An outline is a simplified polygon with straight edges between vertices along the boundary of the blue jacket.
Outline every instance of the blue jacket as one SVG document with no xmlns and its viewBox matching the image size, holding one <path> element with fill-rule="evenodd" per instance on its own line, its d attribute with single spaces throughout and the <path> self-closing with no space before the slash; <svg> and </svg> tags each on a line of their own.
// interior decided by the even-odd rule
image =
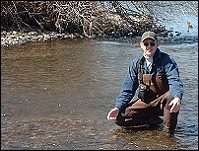
<svg viewBox="0 0 199 151">
<path fill-rule="evenodd" d="M 181 100 L 184 92 L 183 88 L 183 84 L 181 80 L 180 79 L 179 74 L 178 67 L 175 61 L 167 54 L 163 52 L 162 52 L 158 49 L 157 49 L 154 55 L 153 60 L 153 64 L 152 69 L 150 73 L 165 72 L 167 76 L 169 87 L 169 89 L 173 97 L 179 97 Z M 143 55 L 143 54 L 139 56 L 132 60 L 129 66 L 128 71 L 124 79 L 119 96 L 117 97 L 115 107 L 120 108 L 118 109 L 122 110 L 126 108 L 128 103 L 132 100 L 135 94 L 138 87 L 138 63 L 140 59 L 145 59 Z M 146 61 L 144 61 L 144 74 L 149 72 L 146 66 Z"/>
</svg>

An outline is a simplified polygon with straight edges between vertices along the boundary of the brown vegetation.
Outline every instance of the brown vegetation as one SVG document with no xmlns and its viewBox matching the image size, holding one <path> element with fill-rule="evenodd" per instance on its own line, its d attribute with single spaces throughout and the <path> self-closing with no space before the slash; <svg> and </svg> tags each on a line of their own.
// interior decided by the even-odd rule
<svg viewBox="0 0 199 151">
<path fill-rule="evenodd" d="M 114 36 L 118 37 L 123 36 L 134 36 L 139 34 L 143 29 L 155 27 L 160 29 L 160 27 L 156 26 L 153 17 L 144 15 L 143 17 L 138 13 L 134 13 L 134 15 L 130 15 L 118 8 L 119 3 L 115 1 L 111 3 L 116 11 L 113 11 L 104 6 L 102 2 L 96 1 L 1 1 L 1 30 L 6 30 L 29 31 L 56 31 L 60 33 L 64 32 L 73 33 L 77 33 L 87 37 L 106 36 Z"/>
<path fill-rule="evenodd" d="M 175 5 L 169 2 L 155 1 L 121 1 L 1 1 L 1 30 L 12 31 L 12 30 L 21 31 L 38 31 L 42 32 L 51 31 L 55 31 L 61 33 L 76 33 L 82 35 L 86 37 L 103 37 L 107 36 L 122 37 L 133 36 L 141 35 L 146 29 L 156 31 L 160 33 L 165 31 L 165 28 L 159 24 L 157 26 L 158 19 L 157 15 L 164 15 L 161 10 L 167 11 L 166 6 L 172 7 L 175 6 L 174 10 L 176 9 L 176 5 L 183 6 L 193 9 L 191 8 L 196 5 L 191 2 L 185 1 L 184 5 L 180 0 L 180 3 L 176 2 L 175 1 Z M 161 12 L 157 12 L 157 7 L 160 7 Z M 132 8 L 128 8 L 131 4 Z M 164 20 L 164 18 L 160 18 Z"/>
</svg>

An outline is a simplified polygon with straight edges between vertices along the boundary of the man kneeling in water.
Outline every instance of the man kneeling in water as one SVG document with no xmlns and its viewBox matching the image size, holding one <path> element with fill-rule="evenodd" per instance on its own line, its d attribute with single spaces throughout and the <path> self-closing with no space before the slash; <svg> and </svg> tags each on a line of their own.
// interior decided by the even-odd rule
<svg viewBox="0 0 199 151">
<path fill-rule="evenodd" d="M 180 79 L 179 74 L 178 67 L 175 61 L 167 53 L 163 52 L 158 48 L 160 44 L 155 33 L 151 31 L 146 31 L 148 32 L 143 33 L 141 40 L 140 45 L 143 51 L 143 53 L 132 60 L 130 64 L 122 85 L 121 91 L 119 95 L 116 100 L 115 107 L 108 112 L 107 119 L 112 121 L 116 123 L 117 125 L 128 128 L 128 127 L 141 125 L 145 124 L 149 124 L 153 123 L 150 119 L 155 119 L 160 116 L 164 116 L 164 130 L 169 134 L 173 134 L 175 130 L 182 97 L 184 92 L 183 88 L 183 84 Z M 138 88 L 138 99 L 134 101 L 132 100 L 137 90 Z"/>
</svg>

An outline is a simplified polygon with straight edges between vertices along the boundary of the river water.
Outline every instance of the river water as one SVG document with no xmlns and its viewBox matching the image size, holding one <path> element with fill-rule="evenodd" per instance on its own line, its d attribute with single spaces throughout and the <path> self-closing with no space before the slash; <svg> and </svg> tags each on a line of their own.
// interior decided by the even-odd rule
<svg viewBox="0 0 199 151">
<path fill-rule="evenodd" d="M 146 129 L 124 130 L 106 119 L 106 115 L 114 105 L 115 99 L 119 93 L 121 85 L 131 59 L 141 52 L 139 46 L 125 43 L 112 42 L 81 39 L 34 43 L 28 43 L 24 45 L 2 48 L 1 53 L 1 149 L 19 150 L 31 150 L 35 149 L 42 150 L 132 150 L 151 150 L 155 149 L 166 150 L 198 150 L 198 43 L 170 45 L 164 45 L 160 46 L 161 50 L 171 54 L 178 64 L 181 78 L 184 84 L 185 92 L 183 98 L 175 134 L 173 137 L 165 136 L 160 129 Z"/>
</svg>

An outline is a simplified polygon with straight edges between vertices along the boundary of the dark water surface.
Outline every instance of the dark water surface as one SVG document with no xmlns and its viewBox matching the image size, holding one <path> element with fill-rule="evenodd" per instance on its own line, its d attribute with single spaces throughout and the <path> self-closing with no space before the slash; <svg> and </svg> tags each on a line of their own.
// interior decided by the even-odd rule
<svg viewBox="0 0 199 151">
<path fill-rule="evenodd" d="M 72 40 L 37 43 L 30 43 L 23 45 L 6 48 L 2 48 L 1 53 L 1 149 L 17 150 L 21 149 L 34 150 L 32 149 L 45 150 L 50 149 L 57 150 L 61 150 L 65 149 L 70 150 L 109 150 L 151 150 L 155 149 L 168 150 L 182 150 L 198 149 L 198 43 L 191 44 L 165 45 L 160 46 L 161 50 L 171 54 L 179 66 L 180 74 L 184 84 L 185 91 L 174 137 L 167 137 L 158 129 L 151 130 L 147 129 L 133 130 L 124 130 L 106 119 L 106 115 L 114 105 L 115 99 L 119 93 L 122 82 L 131 58 L 142 52 L 139 47 L 121 43 L 113 42 L 100 42 L 91 40 L 76 39 Z"/>
</svg>

